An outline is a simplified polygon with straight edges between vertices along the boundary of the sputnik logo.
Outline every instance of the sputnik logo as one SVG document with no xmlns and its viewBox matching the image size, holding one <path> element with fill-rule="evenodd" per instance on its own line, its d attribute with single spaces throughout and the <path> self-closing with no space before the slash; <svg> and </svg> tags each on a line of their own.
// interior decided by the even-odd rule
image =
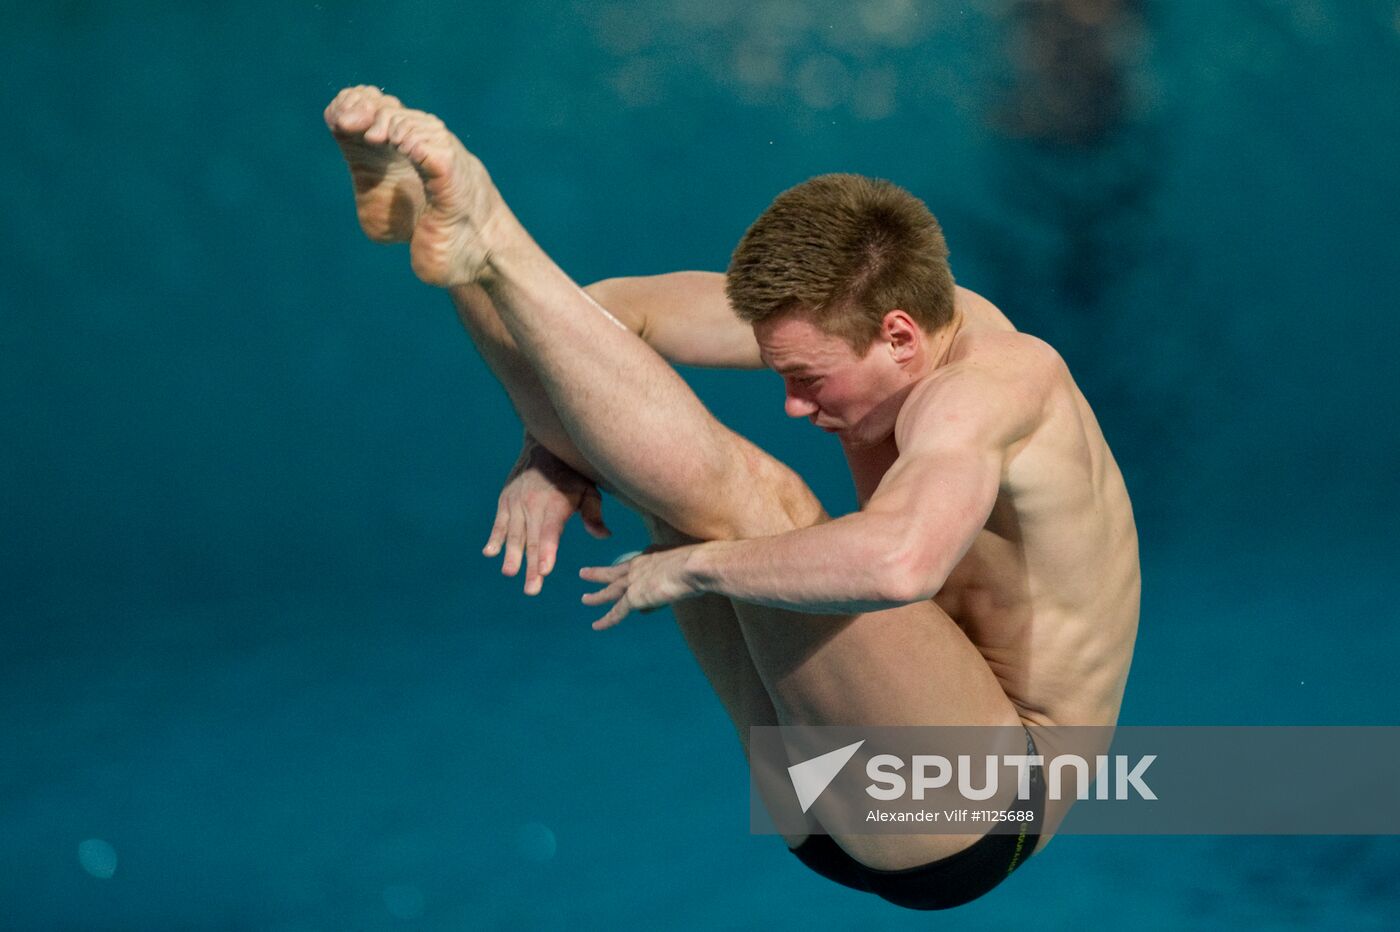
<svg viewBox="0 0 1400 932">
<path fill-rule="evenodd" d="M 803 813 L 806 813 L 864 743 L 862 740 L 788 767 L 788 771 Z"/>
</svg>

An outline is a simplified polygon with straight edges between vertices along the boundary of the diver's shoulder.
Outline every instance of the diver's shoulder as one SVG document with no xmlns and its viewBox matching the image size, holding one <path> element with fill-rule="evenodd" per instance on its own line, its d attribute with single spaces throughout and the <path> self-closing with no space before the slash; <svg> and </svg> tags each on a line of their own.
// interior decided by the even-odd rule
<svg viewBox="0 0 1400 932">
<path fill-rule="evenodd" d="M 1044 340 L 1018 332 L 991 331 L 958 335 L 966 343 L 955 350 L 949 361 L 920 380 L 910 392 L 900 413 L 899 424 L 906 430 L 935 426 L 942 435 L 951 436 L 963 431 L 974 437 L 990 438 L 1004 446 L 1031 433 L 1044 419 L 1049 399 L 1059 394 L 1064 363 L 1057 352 Z"/>
<path fill-rule="evenodd" d="M 1065 361 L 1054 347 L 1042 339 L 1018 330 L 998 307 L 981 295 L 960 285 L 955 285 L 956 308 L 963 314 L 963 322 L 958 338 L 964 357 L 970 351 L 974 353 L 990 353 L 1011 363 L 1038 364 L 1047 371 L 1068 374 Z"/>
<path fill-rule="evenodd" d="M 958 369 L 983 373 L 1007 379 L 1048 384 L 1069 373 L 1064 359 L 1053 346 L 1041 338 L 1019 331 L 985 330 L 969 330 L 959 334 L 961 345 L 951 360 L 955 374 Z"/>
<path fill-rule="evenodd" d="M 1015 327 L 1009 319 L 998 307 L 985 297 L 961 285 L 955 285 L 954 301 L 956 310 L 962 313 L 966 327 L 979 330 L 1015 331 Z"/>
</svg>

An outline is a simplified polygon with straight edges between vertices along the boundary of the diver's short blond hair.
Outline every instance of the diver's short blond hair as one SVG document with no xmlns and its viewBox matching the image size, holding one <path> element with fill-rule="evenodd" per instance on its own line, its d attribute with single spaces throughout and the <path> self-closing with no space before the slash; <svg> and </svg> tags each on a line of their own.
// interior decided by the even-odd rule
<svg viewBox="0 0 1400 932">
<path fill-rule="evenodd" d="M 953 318 L 954 284 L 945 240 L 938 221 L 922 201 L 893 183 L 852 174 L 831 174 L 815 177 L 780 194 L 750 227 L 734 251 L 727 274 L 726 289 L 730 303 L 744 321 L 761 322 L 795 310 L 810 314 L 824 330 L 848 341 L 859 352 L 866 350 L 880 331 L 881 322 L 891 309 L 902 309 L 928 333 L 939 329 Z"/>
</svg>

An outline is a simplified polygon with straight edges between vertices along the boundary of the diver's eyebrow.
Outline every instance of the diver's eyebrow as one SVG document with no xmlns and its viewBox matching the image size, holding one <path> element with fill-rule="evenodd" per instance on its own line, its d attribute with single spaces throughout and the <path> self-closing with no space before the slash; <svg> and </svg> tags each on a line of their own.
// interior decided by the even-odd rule
<svg viewBox="0 0 1400 932">
<path fill-rule="evenodd" d="M 760 352 L 760 361 L 768 368 L 778 374 L 784 376 L 804 374 L 810 372 L 810 367 L 804 363 L 800 363 L 782 367 L 774 364 L 764 353 Z"/>
</svg>

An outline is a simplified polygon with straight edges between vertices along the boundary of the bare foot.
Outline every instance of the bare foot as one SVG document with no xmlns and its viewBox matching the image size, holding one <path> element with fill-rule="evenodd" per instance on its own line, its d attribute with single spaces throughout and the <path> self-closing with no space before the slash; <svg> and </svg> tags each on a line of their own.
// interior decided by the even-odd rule
<svg viewBox="0 0 1400 932">
<path fill-rule="evenodd" d="M 388 141 L 416 167 L 427 199 L 411 238 L 411 260 L 414 271 L 423 282 L 443 287 L 476 283 L 483 278 L 494 247 L 510 245 L 500 238 L 519 229 L 481 161 L 468 151 L 435 115 L 402 108 L 388 122 Z"/>
<path fill-rule="evenodd" d="M 410 234 L 412 267 L 422 281 L 441 287 L 469 284 L 482 280 L 493 248 L 493 237 L 513 219 L 481 162 L 434 115 L 403 107 L 397 99 L 381 94 L 356 96 L 357 88 L 344 93 L 358 103 L 343 114 L 337 109 L 335 127 L 352 166 L 373 159 L 383 180 L 379 186 L 368 186 L 362 198 L 357 186 L 357 202 L 361 204 L 361 223 L 394 239 L 404 239 L 403 221 L 410 216 L 415 219 Z M 377 192 L 394 178 L 391 200 L 405 199 L 411 210 L 384 209 L 384 195 Z M 417 188 L 404 179 L 404 166 L 416 174 Z"/>
<path fill-rule="evenodd" d="M 402 109 L 399 101 L 374 87 L 358 86 L 343 89 L 327 107 L 324 113 L 325 121 L 342 152 L 351 173 L 359 221 L 370 240 L 383 243 L 408 241 L 426 202 L 422 183 L 414 166 L 404 155 L 383 140 L 382 130 L 374 134 L 380 140 L 373 144 L 366 139 L 372 129 L 381 130 L 376 121 L 382 116 L 386 121 L 394 109 Z"/>
</svg>

